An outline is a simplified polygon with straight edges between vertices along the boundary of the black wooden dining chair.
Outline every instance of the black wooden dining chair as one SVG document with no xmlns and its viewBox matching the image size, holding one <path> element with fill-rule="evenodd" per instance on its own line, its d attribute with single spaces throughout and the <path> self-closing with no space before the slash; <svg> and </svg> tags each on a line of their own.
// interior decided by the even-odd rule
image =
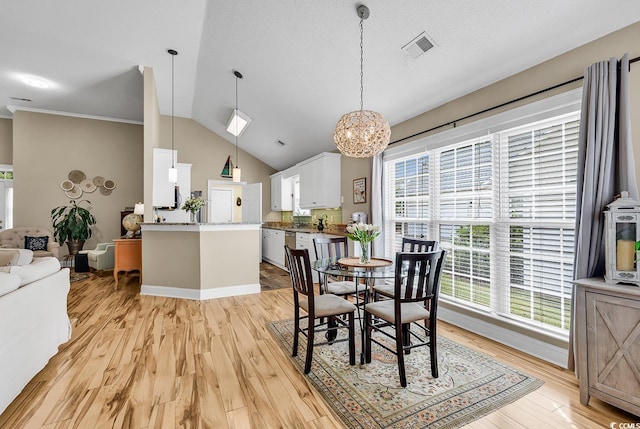
<svg viewBox="0 0 640 429">
<path fill-rule="evenodd" d="M 397 252 L 395 263 L 395 293 L 393 299 L 372 302 L 365 304 L 365 362 L 371 362 L 371 347 L 374 343 L 395 354 L 397 358 L 401 386 L 406 387 L 407 383 L 404 360 L 404 355 L 415 347 L 426 346 L 430 348 L 431 373 L 434 378 L 438 378 L 437 349 L 437 314 L 440 278 L 443 262 L 446 256 L 445 249 L 429 252 Z M 388 344 L 373 338 L 374 331 L 395 340 L 395 348 L 391 348 Z M 419 335 L 409 329 L 412 325 L 418 328 Z M 416 323 L 422 320 L 429 320 L 423 325 Z M 405 287 L 406 284 L 414 284 L 413 288 Z"/>
<path fill-rule="evenodd" d="M 293 249 L 285 245 L 285 250 L 294 296 L 294 335 L 292 356 L 298 356 L 299 332 L 307 337 L 307 347 L 304 371 L 305 375 L 310 372 L 314 345 L 318 345 L 344 341 L 349 341 L 349 365 L 355 365 L 355 336 L 354 319 L 355 305 L 348 301 L 332 294 L 315 295 L 308 249 Z M 348 339 L 334 340 L 315 344 L 315 333 L 320 332 L 336 331 L 341 328 L 348 328 Z M 304 319 L 308 319 L 307 328 L 301 328 L 299 322 Z M 345 322 L 339 316 L 346 315 L 349 320 Z M 308 315 L 300 316 L 300 309 L 304 310 Z M 318 318 L 320 323 L 315 324 Z"/>
<path fill-rule="evenodd" d="M 314 238 L 313 240 L 316 259 L 320 259 L 335 258 L 336 261 L 340 259 L 348 257 L 348 244 L 347 237 L 333 237 L 331 238 Z M 329 293 L 345 297 L 352 295 L 358 292 L 363 292 L 365 288 L 364 284 L 356 284 L 353 279 L 348 277 L 338 278 L 325 274 L 320 274 L 320 283 L 324 293 Z"/>
<path fill-rule="evenodd" d="M 420 239 L 416 238 L 403 237 L 402 239 L 401 252 L 431 252 L 439 249 L 439 245 L 438 241 Z M 394 284 L 384 284 L 375 285 L 373 289 L 375 300 L 378 300 L 380 295 L 387 298 L 394 298 Z"/>
</svg>

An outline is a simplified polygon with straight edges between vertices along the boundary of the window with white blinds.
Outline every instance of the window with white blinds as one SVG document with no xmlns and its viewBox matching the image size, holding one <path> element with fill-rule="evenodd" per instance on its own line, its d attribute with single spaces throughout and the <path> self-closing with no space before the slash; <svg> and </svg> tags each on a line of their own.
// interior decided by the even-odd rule
<svg viewBox="0 0 640 429">
<path fill-rule="evenodd" d="M 572 112 L 493 133 L 384 162 L 385 198 L 384 214 L 385 252 L 388 257 L 398 251 L 403 236 L 427 238 L 438 241 L 448 252 L 441 280 L 441 297 L 499 317 L 531 325 L 540 330 L 566 334 L 569 326 L 573 261 L 577 150 L 579 112 Z"/>
</svg>

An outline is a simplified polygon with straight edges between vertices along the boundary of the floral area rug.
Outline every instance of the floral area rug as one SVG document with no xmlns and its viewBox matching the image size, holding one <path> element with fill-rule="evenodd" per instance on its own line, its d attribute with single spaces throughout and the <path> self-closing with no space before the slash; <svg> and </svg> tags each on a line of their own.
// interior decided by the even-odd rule
<svg viewBox="0 0 640 429">
<path fill-rule="evenodd" d="M 439 378 L 431 378 L 429 349 L 425 347 L 415 348 L 405 358 L 408 386 L 404 388 L 400 387 L 396 356 L 374 344 L 370 364 L 350 366 L 348 362 L 348 343 L 344 342 L 315 346 L 311 371 L 307 376 L 309 381 L 321 394 L 329 406 L 348 428 L 454 428 L 462 426 L 528 394 L 542 385 L 542 381 L 439 335 L 438 342 Z M 293 320 L 284 320 L 270 323 L 271 331 L 287 355 L 291 356 L 293 336 Z M 297 357 L 291 358 L 298 369 L 302 372 L 304 367 L 306 337 L 300 334 L 300 346 Z M 360 337 L 357 335 L 356 344 L 359 362 Z M 325 338 L 316 338 L 317 343 Z"/>
</svg>

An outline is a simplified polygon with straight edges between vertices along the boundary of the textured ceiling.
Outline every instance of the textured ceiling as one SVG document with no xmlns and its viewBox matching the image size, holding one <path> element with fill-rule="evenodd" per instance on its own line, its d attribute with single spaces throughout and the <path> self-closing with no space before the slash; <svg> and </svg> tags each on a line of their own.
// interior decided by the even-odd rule
<svg viewBox="0 0 640 429">
<path fill-rule="evenodd" d="M 4 2 L 0 16 L 0 36 L 4 43 L 0 69 L 0 105 L 13 105 L 136 121 L 142 121 L 142 79 L 137 65 L 151 66 L 155 72 L 161 114 L 171 114 L 171 58 L 165 50 L 173 47 L 181 53 L 175 58 L 175 116 L 190 117 L 233 143 L 233 137 L 224 130 L 234 103 L 234 68 L 246 76 L 239 84 L 239 107 L 254 119 L 239 141 L 240 147 L 278 170 L 323 151 L 333 150 L 332 131 L 341 114 L 359 108 L 359 32 L 356 2 L 335 0 L 318 1 L 286 0 L 142 0 L 130 1 L 24 0 Z M 364 107 L 381 112 L 392 125 L 513 74 L 640 20 L 638 0 L 619 0 L 614 4 L 597 0 L 489 0 L 407 0 L 399 1 L 367 0 L 372 15 L 364 24 Z M 400 48 L 423 31 L 436 45 L 425 56 L 413 61 Z M 21 72 L 47 78 L 53 85 L 46 90 L 27 87 L 17 78 Z M 32 102 L 11 101 L 10 97 L 31 98 Z M 0 115 L 11 115 L 2 107 Z"/>
</svg>

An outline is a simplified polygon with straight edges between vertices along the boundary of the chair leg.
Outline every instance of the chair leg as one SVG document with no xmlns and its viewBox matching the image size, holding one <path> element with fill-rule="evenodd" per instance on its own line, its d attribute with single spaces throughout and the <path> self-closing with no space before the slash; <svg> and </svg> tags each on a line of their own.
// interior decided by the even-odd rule
<svg viewBox="0 0 640 429">
<path fill-rule="evenodd" d="M 307 347 L 305 364 L 304 373 L 307 374 L 310 372 L 313 352 L 314 343 L 315 325 L 315 319 L 311 319 L 309 316 L 309 327 L 307 332 L 308 336 L 307 341 Z"/>
<path fill-rule="evenodd" d="M 402 387 L 406 387 L 407 383 L 406 379 L 406 375 L 404 361 L 404 353 L 403 349 L 404 339 L 403 334 L 404 328 L 400 321 L 396 321 L 395 325 L 396 335 L 396 351 L 398 366 L 399 373 L 400 383 Z"/>
<path fill-rule="evenodd" d="M 327 327 L 328 329 L 326 333 L 326 338 L 330 344 L 336 339 L 337 335 L 337 323 L 335 317 L 336 316 L 329 316 L 327 322 Z"/>
<path fill-rule="evenodd" d="M 295 308 L 294 313 L 294 329 L 293 348 L 292 355 L 293 357 L 297 356 L 298 352 L 299 340 L 299 332 L 300 328 L 299 327 L 300 323 L 299 318 L 299 310 Z"/>
<path fill-rule="evenodd" d="M 349 333 L 349 362 L 351 366 L 355 365 L 355 329 L 354 316 L 354 312 L 348 313 Z"/>
<path fill-rule="evenodd" d="M 403 326 L 402 324 L 403 342 L 403 346 L 406 347 L 410 346 L 411 342 L 410 333 L 410 324 L 404 324 Z M 403 347 L 403 352 L 406 354 L 410 354 L 412 351 L 408 348 L 405 350 Z"/>
<path fill-rule="evenodd" d="M 439 375 L 438 373 L 437 350 L 437 338 L 434 331 L 430 331 L 429 346 L 430 350 L 431 370 L 432 376 L 437 379 Z"/>
<path fill-rule="evenodd" d="M 365 311 L 365 319 L 364 324 L 365 340 L 363 345 L 364 349 L 365 359 L 366 364 L 371 362 L 371 353 L 372 343 L 371 339 L 372 331 L 371 325 L 372 321 L 372 316 L 370 312 Z"/>
</svg>

